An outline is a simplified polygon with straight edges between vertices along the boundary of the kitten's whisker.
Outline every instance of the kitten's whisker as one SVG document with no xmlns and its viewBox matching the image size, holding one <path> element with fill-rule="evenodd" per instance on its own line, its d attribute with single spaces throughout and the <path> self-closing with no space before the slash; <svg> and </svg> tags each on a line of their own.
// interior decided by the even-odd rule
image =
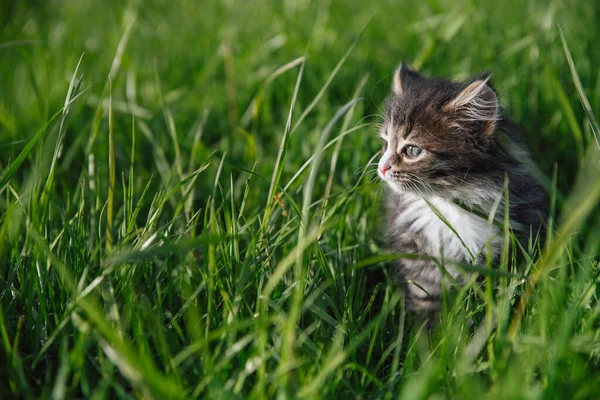
<svg viewBox="0 0 600 400">
<path fill-rule="evenodd" d="M 365 115 L 364 117 L 359 120 L 359 122 L 363 122 L 361 121 L 368 119 L 366 118 L 376 117 L 384 121 L 385 123 L 386 119 L 386 116 L 382 114 L 378 114 L 374 113 L 374 114 Z"/>
<path fill-rule="evenodd" d="M 430 194 L 433 195 L 435 194 L 435 192 L 433 188 L 430 183 L 428 183 L 425 179 L 418 177 L 417 177 L 421 183 L 425 186 L 425 188 L 429 190 Z"/>
<path fill-rule="evenodd" d="M 419 187 L 414 183 L 412 182 L 408 182 L 410 183 L 409 187 L 414 191 L 422 198 L 426 197 L 421 191 Z"/>
<path fill-rule="evenodd" d="M 433 189 L 429 183 L 424 179 L 413 173 L 407 173 L 407 176 L 412 179 L 413 179 L 418 182 L 418 183 L 424 187 L 424 189 L 428 191 L 430 195 L 434 195 L 435 193 Z M 423 193 L 419 188 L 418 192 L 422 195 L 423 195 Z M 417 185 L 414 186 L 417 187 Z"/>
</svg>

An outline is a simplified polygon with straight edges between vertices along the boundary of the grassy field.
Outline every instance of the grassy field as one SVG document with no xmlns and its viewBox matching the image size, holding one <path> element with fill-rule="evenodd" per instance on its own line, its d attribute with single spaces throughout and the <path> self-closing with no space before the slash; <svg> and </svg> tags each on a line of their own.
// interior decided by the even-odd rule
<svg viewBox="0 0 600 400">
<path fill-rule="evenodd" d="M 600 115 L 600 2 L 579 0 L 429 1 L 298 0 L 278 1 L 40 1 L 0 2 L 0 398 L 330 398 L 591 399 L 600 397 L 600 211 L 600 154 L 594 112 Z M 372 162 L 381 145 L 374 126 L 390 86 L 391 73 L 402 59 L 426 74 L 463 78 L 484 70 L 491 71 L 503 105 L 521 127 L 553 202 L 552 230 L 541 258 L 528 259 L 517 269 L 506 256 L 513 244 L 507 227 L 505 252 L 500 265 L 466 269 L 467 286 L 446 296 L 436 329 L 431 331 L 405 312 L 401 292 L 387 280 L 386 269 L 395 257 L 385 247 L 382 193 Z"/>
</svg>

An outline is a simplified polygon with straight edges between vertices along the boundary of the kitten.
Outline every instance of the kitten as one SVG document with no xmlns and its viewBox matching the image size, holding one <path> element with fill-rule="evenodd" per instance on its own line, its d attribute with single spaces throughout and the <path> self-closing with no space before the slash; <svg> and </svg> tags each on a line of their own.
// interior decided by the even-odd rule
<svg viewBox="0 0 600 400">
<path fill-rule="evenodd" d="M 519 139 L 512 122 L 503 115 L 497 96 L 486 75 L 468 82 L 453 82 L 440 78 L 427 78 L 401 64 L 393 77 L 393 93 L 386 103 L 384 123 L 379 131 L 384 143 L 377 174 L 389 187 L 387 205 L 389 226 L 388 237 L 394 251 L 441 259 L 448 273 L 460 282 L 459 268 L 451 262 L 481 264 L 489 256 L 496 261 L 499 257 L 503 235 L 501 225 L 504 215 L 505 182 L 508 182 L 510 224 L 516 236 L 526 249 L 529 238 L 543 237 L 543 220 L 546 215 L 546 194 L 540 183 L 528 169 L 529 157 Z M 404 284 L 408 307 L 415 313 L 427 315 L 438 309 L 441 295 L 442 271 L 433 261 L 420 259 L 403 259 L 396 262 L 395 269 Z"/>
</svg>

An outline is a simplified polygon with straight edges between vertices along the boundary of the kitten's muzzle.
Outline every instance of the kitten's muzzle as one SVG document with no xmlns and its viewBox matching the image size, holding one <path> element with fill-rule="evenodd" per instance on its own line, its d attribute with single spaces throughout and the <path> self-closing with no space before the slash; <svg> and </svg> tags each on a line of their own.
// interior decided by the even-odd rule
<svg viewBox="0 0 600 400">
<path fill-rule="evenodd" d="M 395 182 L 400 183 L 405 183 L 411 181 L 411 180 L 405 173 L 398 171 L 392 171 L 392 177 Z"/>
</svg>

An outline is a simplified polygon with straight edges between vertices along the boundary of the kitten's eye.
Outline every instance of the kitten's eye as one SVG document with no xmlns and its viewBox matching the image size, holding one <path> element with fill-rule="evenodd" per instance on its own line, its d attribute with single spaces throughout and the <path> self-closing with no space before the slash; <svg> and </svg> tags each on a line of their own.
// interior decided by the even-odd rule
<svg viewBox="0 0 600 400">
<path fill-rule="evenodd" d="M 405 148 L 405 153 L 408 158 L 415 158 L 419 156 L 422 153 L 423 149 L 417 146 L 414 146 L 410 145 Z"/>
</svg>

